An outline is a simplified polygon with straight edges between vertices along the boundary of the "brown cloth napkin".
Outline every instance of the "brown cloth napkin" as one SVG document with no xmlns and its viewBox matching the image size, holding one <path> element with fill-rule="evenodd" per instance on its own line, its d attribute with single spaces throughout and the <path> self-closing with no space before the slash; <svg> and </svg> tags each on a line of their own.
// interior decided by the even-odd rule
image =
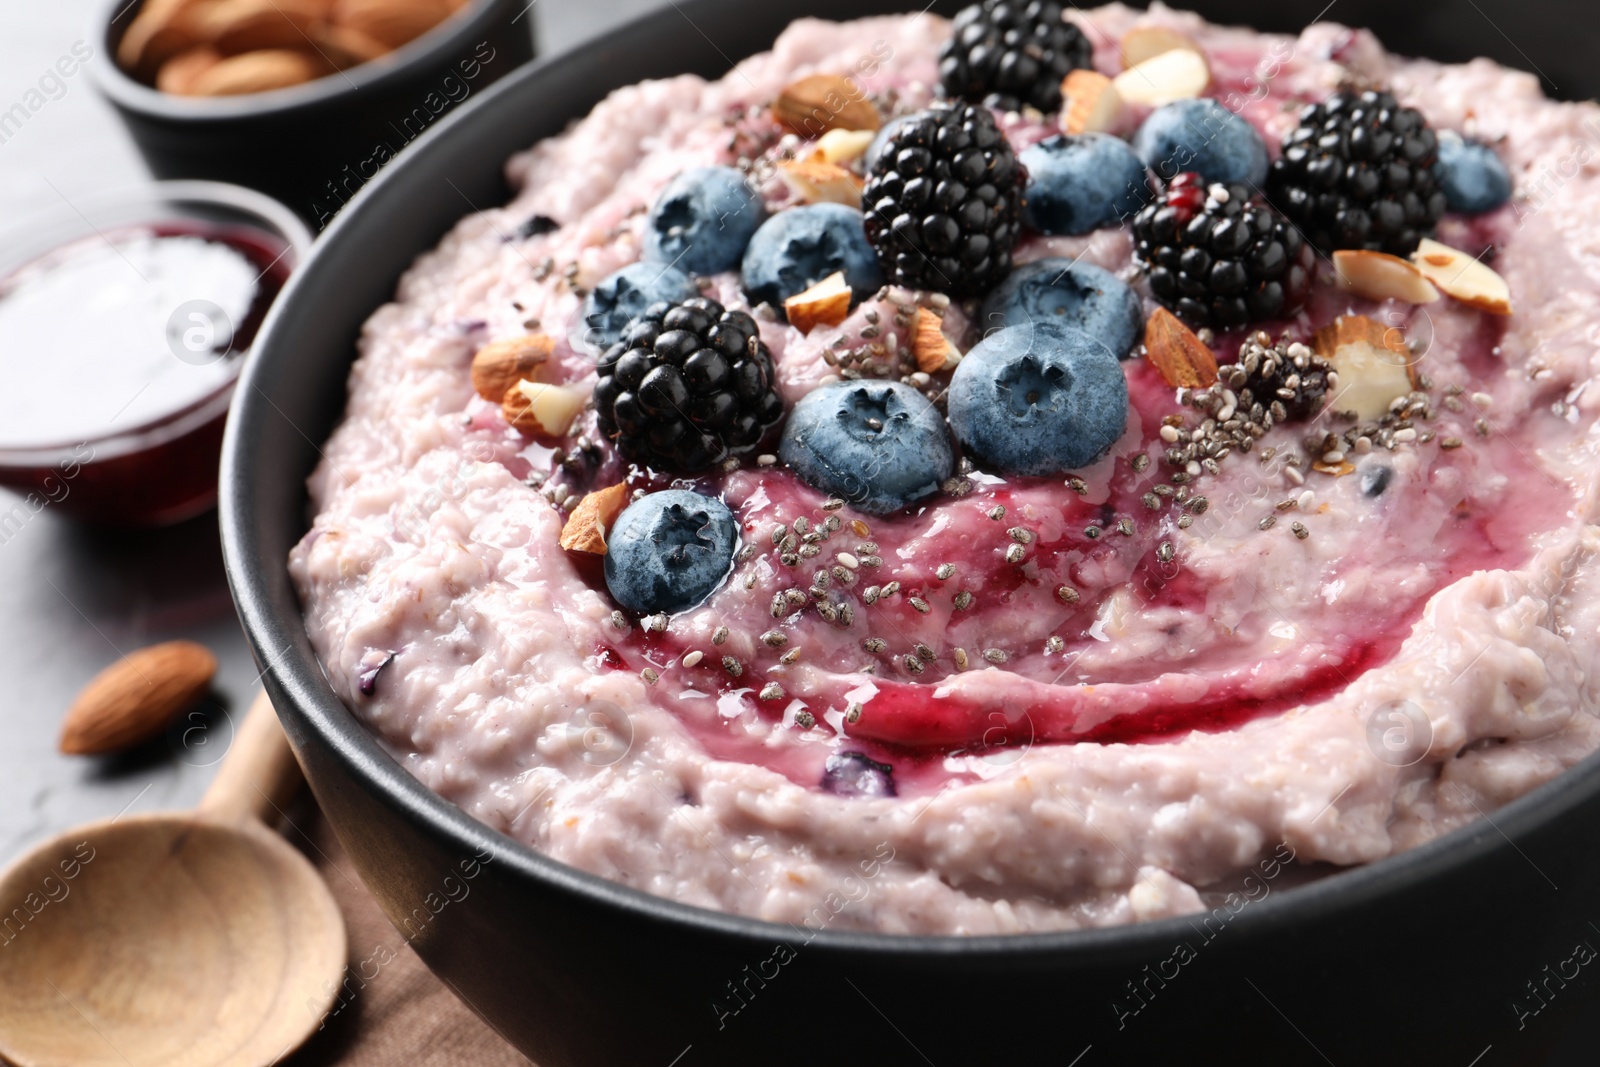
<svg viewBox="0 0 1600 1067">
<path fill-rule="evenodd" d="M 300 1050 L 283 1062 L 287 1067 L 532 1067 L 531 1062 L 506 1043 L 494 1030 L 453 995 L 445 984 L 428 970 L 399 932 L 388 922 L 354 870 L 327 823 L 309 802 L 294 818 L 288 835 L 311 859 L 327 881 L 346 923 L 351 966 L 367 961 L 366 973 L 377 972 L 369 981 L 352 980 L 321 1029 Z"/>
</svg>

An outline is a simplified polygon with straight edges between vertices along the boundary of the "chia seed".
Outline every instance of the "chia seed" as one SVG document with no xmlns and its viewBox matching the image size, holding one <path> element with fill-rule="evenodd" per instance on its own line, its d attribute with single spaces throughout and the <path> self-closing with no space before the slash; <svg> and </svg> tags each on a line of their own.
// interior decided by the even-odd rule
<svg viewBox="0 0 1600 1067">
<path fill-rule="evenodd" d="M 721 662 L 725 671 L 730 675 L 734 677 L 738 677 L 742 676 L 744 668 L 740 661 L 732 656 L 723 656 Z"/>
<path fill-rule="evenodd" d="M 913 596 L 908 599 L 908 603 L 920 614 L 928 614 L 931 610 L 930 605 L 922 598 Z"/>
<path fill-rule="evenodd" d="M 714 645 L 722 645 L 727 639 L 730 633 L 728 626 L 718 626 L 712 636 L 712 641 Z"/>
<path fill-rule="evenodd" d="M 1007 662 L 1009 657 L 1005 651 L 998 648 L 990 648 L 983 651 L 983 657 L 989 662 L 995 664 L 1003 664 Z"/>
<path fill-rule="evenodd" d="M 995 521 L 1000 521 L 1005 517 L 1006 511 L 1004 505 L 997 505 L 986 514 L 988 518 Z"/>
<path fill-rule="evenodd" d="M 886 650 L 887 646 L 887 642 L 880 638 L 874 637 L 869 637 L 862 642 L 862 646 L 865 651 L 872 654 L 879 654 Z"/>
<path fill-rule="evenodd" d="M 942 563 L 936 569 L 935 573 L 938 580 L 944 581 L 953 577 L 956 572 L 954 565 L 947 563 Z"/>
<path fill-rule="evenodd" d="M 1009 563 L 1013 564 L 1020 563 L 1024 558 L 1026 553 L 1024 547 L 1020 544 L 1013 544 L 1007 548 L 1005 555 L 1005 560 Z"/>
<path fill-rule="evenodd" d="M 761 689 L 759 693 L 759 699 L 765 701 L 780 700 L 786 695 L 781 685 L 775 682 L 770 682 Z"/>
<path fill-rule="evenodd" d="M 956 594 L 953 600 L 953 607 L 958 611 L 967 609 L 972 603 L 974 598 L 972 593 L 966 590 L 962 590 Z"/>
</svg>

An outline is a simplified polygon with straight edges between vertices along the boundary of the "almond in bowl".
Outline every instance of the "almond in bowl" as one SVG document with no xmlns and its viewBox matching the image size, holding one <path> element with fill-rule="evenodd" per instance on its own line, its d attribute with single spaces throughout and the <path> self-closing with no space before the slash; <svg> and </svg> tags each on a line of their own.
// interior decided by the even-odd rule
<svg viewBox="0 0 1600 1067">
<path fill-rule="evenodd" d="M 466 0 L 149 0 L 133 19 L 116 50 L 117 63 L 126 73 L 169 94 L 202 97 L 237 96 L 291 87 L 380 58 L 426 33 L 466 5 Z"/>
</svg>

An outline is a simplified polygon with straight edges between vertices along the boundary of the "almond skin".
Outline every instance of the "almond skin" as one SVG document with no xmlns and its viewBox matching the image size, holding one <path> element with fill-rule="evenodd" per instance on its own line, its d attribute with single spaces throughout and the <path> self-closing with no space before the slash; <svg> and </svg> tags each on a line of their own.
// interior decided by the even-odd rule
<svg viewBox="0 0 1600 1067">
<path fill-rule="evenodd" d="M 310 0 L 223 0 L 199 10 L 197 19 L 203 33 L 215 49 L 226 55 L 236 55 L 266 49 L 284 48 L 297 49 L 307 46 L 309 33 L 322 17 L 319 6 Z"/>
<path fill-rule="evenodd" d="M 177 95 L 187 95 L 191 93 L 194 82 L 202 74 L 213 67 L 224 58 L 220 52 L 209 46 L 201 46 L 184 52 L 163 63 L 156 77 L 155 86 L 161 91 Z"/>
<path fill-rule="evenodd" d="M 139 77 L 151 77 L 167 59 L 206 42 L 197 18 L 201 4 L 196 0 L 148 0 L 124 33 L 117 47 L 117 62 L 127 71 Z"/>
<path fill-rule="evenodd" d="M 817 138 L 834 129 L 875 131 L 881 127 L 881 117 L 872 103 L 865 98 L 859 86 L 849 79 L 839 75 L 817 74 L 800 79 L 785 88 L 772 105 L 772 114 L 775 121 L 802 137 Z"/>
<path fill-rule="evenodd" d="M 1144 341 L 1147 359 L 1167 384 L 1174 387 L 1205 388 L 1213 384 L 1218 378 L 1218 367 L 1213 353 L 1194 333 L 1175 316 L 1164 308 L 1158 308 L 1147 323 Z"/>
<path fill-rule="evenodd" d="M 205 647 L 190 641 L 172 641 L 135 651 L 105 669 L 82 690 L 66 714 L 59 746 L 63 754 L 94 755 L 125 749 L 159 736 L 176 716 L 206 692 L 218 666 L 214 655 Z"/>
<path fill-rule="evenodd" d="M 510 388 L 522 380 L 537 380 L 539 368 L 549 360 L 554 346 L 552 339 L 545 334 L 529 334 L 524 336 L 493 342 L 478 351 L 472 361 L 471 378 L 474 389 L 480 397 L 492 402 L 502 402 Z"/>
<path fill-rule="evenodd" d="M 454 8 L 445 0 L 337 0 L 330 15 L 332 22 L 392 48 L 397 48 L 424 34 L 450 15 Z"/>
<path fill-rule="evenodd" d="M 304 53 L 280 49 L 251 52 L 225 58 L 195 78 L 191 85 L 191 95 L 211 97 L 243 95 L 290 87 L 318 78 L 326 72 L 318 60 Z"/>
<path fill-rule="evenodd" d="M 626 483 L 618 483 L 609 487 L 587 494 L 568 518 L 560 536 L 560 545 L 564 550 L 603 555 L 607 552 L 606 535 L 617 517 L 629 502 L 630 493 Z"/>
</svg>

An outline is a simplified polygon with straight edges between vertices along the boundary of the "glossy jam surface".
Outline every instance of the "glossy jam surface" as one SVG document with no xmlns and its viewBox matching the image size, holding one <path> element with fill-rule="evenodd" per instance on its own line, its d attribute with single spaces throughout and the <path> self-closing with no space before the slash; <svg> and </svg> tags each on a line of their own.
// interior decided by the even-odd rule
<svg viewBox="0 0 1600 1067">
<path fill-rule="evenodd" d="M 0 284 L 0 377 L 8 386 L 0 393 L 0 449 L 72 444 L 137 429 L 191 407 L 225 387 L 237 373 L 237 362 L 286 276 L 282 243 L 262 231 L 179 222 L 125 229 L 80 239 L 24 266 Z"/>
</svg>

